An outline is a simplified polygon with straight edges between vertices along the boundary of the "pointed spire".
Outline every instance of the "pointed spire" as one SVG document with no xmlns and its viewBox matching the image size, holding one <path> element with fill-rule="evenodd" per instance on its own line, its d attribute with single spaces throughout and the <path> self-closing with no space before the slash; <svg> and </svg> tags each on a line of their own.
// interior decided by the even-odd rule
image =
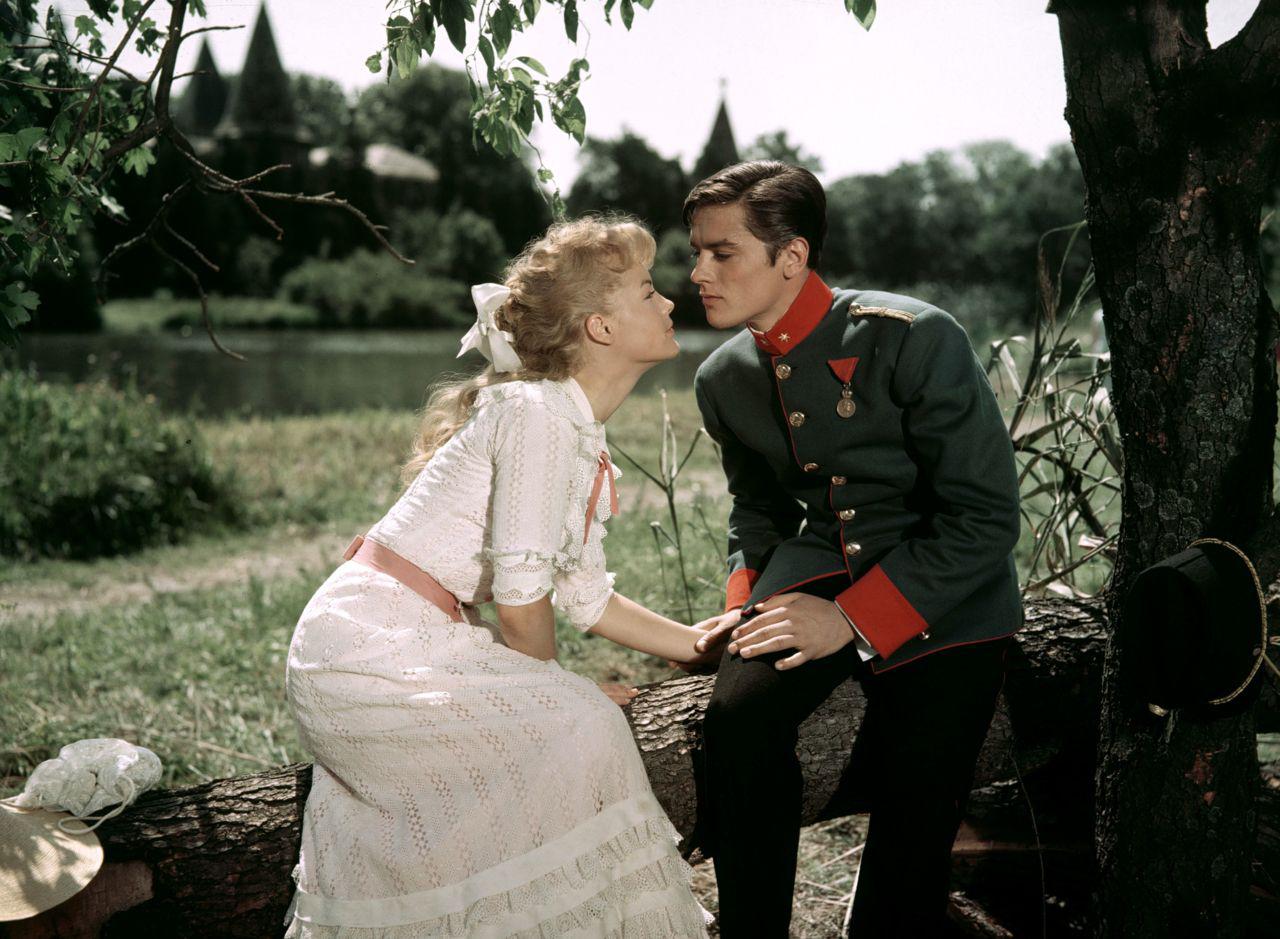
<svg viewBox="0 0 1280 939">
<path fill-rule="evenodd" d="M 260 8 L 241 73 L 236 84 L 227 113 L 218 129 L 219 134 L 238 136 L 266 136 L 290 138 L 296 137 L 298 128 L 289 79 L 280 61 L 264 2 Z"/>
<path fill-rule="evenodd" d="M 739 162 L 740 158 L 727 112 L 726 94 L 727 82 L 721 78 L 721 99 L 711 132 L 706 144 L 694 167 L 693 176 L 695 181 L 703 179 L 726 167 Z"/>
<path fill-rule="evenodd" d="M 198 136 L 208 136 L 212 134 L 222 118 L 226 108 L 229 91 L 227 82 L 219 72 L 206 38 L 202 43 L 192 79 L 179 101 L 176 116 L 178 121 L 188 133 Z"/>
</svg>

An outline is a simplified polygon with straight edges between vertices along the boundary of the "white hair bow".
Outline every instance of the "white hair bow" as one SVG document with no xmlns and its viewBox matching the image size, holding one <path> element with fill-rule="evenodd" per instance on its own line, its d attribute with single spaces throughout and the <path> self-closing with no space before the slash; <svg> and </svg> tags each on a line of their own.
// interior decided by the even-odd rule
<svg viewBox="0 0 1280 939">
<path fill-rule="evenodd" d="M 512 333 L 499 329 L 494 314 L 510 295 L 510 290 L 503 285 L 492 283 L 471 286 L 471 294 L 477 310 L 477 321 L 461 340 L 460 357 L 471 349 L 476 349 L 491 363 L 497 372 L 511 372 L 517 370 L 523 365 L 512 345 L 514 338 Z"/>
</svg>

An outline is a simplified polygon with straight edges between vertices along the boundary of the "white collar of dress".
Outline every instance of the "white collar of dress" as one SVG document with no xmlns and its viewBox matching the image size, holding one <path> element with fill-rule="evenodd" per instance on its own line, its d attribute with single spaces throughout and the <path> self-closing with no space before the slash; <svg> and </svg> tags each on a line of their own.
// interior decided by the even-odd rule
<svg viewBox="0 0 1280 939">
<path fill-rule="evenodd" d="M 589 400 L 585 392 L 575 378 L 569 377 L 560 383 L 578 408 L 585 421 L 592 423 L 597 423 L 596 419 Z"/>
</svg>

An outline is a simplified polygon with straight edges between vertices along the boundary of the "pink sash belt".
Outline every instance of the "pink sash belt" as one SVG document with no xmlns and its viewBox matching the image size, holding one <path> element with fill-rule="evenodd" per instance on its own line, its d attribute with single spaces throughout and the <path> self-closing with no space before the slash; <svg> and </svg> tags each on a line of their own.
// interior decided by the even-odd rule
<svg viewBox="0 0 1280 939">
<path fill-rule="evenodd" d="M 362 535 L 356 535 L 344 553 L 344 560 L 353 560 L 390 576 L 446 613 L 455 623 L 464 621 L 458 599 L 438 582 L 435 578 L 389 548 Z"/>
</svg>

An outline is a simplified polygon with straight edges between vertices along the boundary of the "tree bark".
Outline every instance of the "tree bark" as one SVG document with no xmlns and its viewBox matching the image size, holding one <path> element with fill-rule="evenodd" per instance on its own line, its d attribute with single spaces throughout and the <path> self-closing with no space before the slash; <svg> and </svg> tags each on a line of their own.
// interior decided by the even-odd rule
<svg viewBox="0 0 1280 939">
<path fill-rule="evenodd" d="M 90 887 L 57 909 L 32 920 L 0 927 L 0 936 L 27 939 L 61 936 L 161 934 L 191 936 L 260 937 L 280 934 L 292 887 L 289 875 L 297 856 L 302 812 L 310 782 L 310 765 L 297 764 L 265 773 L 214 782 L 186 789 L 145 794 L 134 807 L 99 828 L 108 864 Z M 1071 854 L 1076 864 L 1088 864 L 1094 736 L 1105 635 L 1102 602 L 1053 600 L 1028 605 L 1028 623 L 1020 633 L 1000 706 L 977 766 L 972 812 L 957 845 L 957 854 L 969 857 L 1002 850 L 1024 857 L 1033 840 L 1015 780 L 1019 774 L 1034 797 L 1044 850 Z M 685 838 L 684 850 L 697 852 L 695 785 L 700 720 L 711 690 L 711 677 L 689 676 L 646 687 L 628 709 L 634 733 L 657 797 Z M 805 776 L 805 824 L 860 810 L 842 773 L 864 706 L 858 684 L 849 681 L 801 727 L 799 744 Z M 1272 835 L 1266 857 L 1280 860 L 1274 829 L 1280 814 L 1280 794 L 1273 794 Z M 1280 728 L 1280 708 L 1272 702 L 1261 707 L 1268 723 Z"/>
<path fill-rule="evenodd" d="M 1134 691 L 1135 650 L 1126 647 L 1121 599 L 1136 573 L 1207 534 L 1245 547 L 1271 512 L 1272 452 L 1276 421 L 1274 313 L 1262 285 L 1259 254 L 1260 210 L 1276 172 L 1280 2 L 1263 0 L 1240 36 L 1216 50 L 1208 44 L 1204 0 L 1057 0 L 1050 8 L 1058 17 L 1068 94 L 1066 114 L 1086 183 L 1086 214 L 1112 360 L 1113 402 L 1125 452 L 1123 511 L 1108 619 L 1113 629 L 1104 655 L 1097 789 L 1098 932 L 1114 937 L 1240 936 L 1245 926 L 1257 780 L 1254 715 L 1248 710 L 1208 719 L 1154 718 Z M 1270 558 L 1258 571 L 1267 584 L 1277 573 Z"/>
</svg>

